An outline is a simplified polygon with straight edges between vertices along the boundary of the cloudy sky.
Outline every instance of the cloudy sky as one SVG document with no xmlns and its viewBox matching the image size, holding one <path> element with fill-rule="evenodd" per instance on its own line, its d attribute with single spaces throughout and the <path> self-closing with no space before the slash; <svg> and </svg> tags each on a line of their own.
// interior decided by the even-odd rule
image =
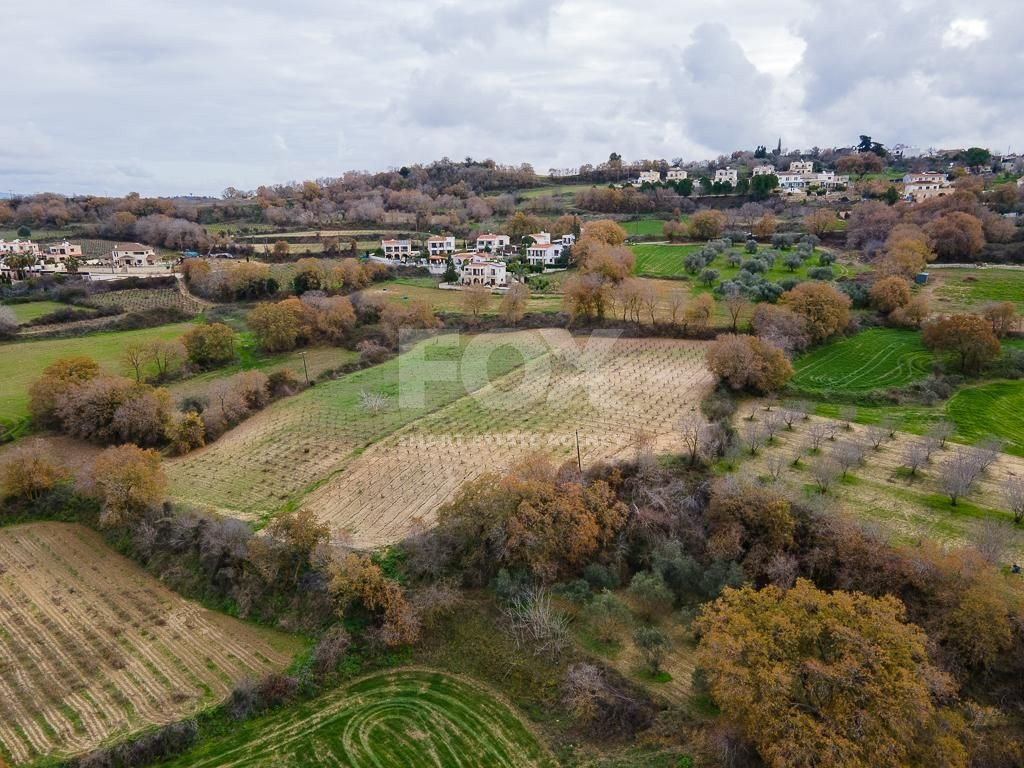
<svg viewBox="0 0 1024 768">
<path fill-rule="evenodd" d="M 687 0 L 552 0 L 287 0 L 96 0 L 35 0 L 11 3 L 4 16 L 4 116 L 0 123 L 0 192 L 218 194 L 222 189 L 337 175 L 347 169 L 376 170 L 440 158 L 489 157 L 505 163 L 531 162 L 539 171 L 599 161 L 615 150 L 628 159 L 654 157 L 699 159 L 782 139 L 785 147 L 846 146 L 865 132 L 886 143 L 930 147 L 985 145 L 997 151 L 1024 150 L 1024 55 L 1016 0 Z"/>
</svg>

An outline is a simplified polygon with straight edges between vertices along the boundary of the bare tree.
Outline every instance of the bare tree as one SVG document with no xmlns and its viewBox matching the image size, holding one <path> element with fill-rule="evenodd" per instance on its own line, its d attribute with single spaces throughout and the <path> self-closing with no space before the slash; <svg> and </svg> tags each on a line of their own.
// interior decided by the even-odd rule
<svg viewBox="0 0 1024 768">
<path fill-rule="evenodd" d="M 367 411 L 373 416 L 377 416 L 389 407 L 389 400 L 387 396 L 383 394 L 363 390 L 359 392 L 359 399 L 360 407 Z"/>
<path fill-rule="evenodd" d="M 652 325 L 656 324 L 656 315 L 659 302 L 659 297 L 656 285 L 649 283 L 645 283 L 639 293 L 640 302 L 647 311 Z"/>
<path fill-rule="evenodd" d="M 678 426 L 686 452 L 688 453 L 689 465 L 694 466 L 705 442 L 707 435 L 707 423 L 697 411 L 691 411 L 679 419 Z"/>
<path fill-rule="evenodd" d="M 830 457 L 820 457 L 810 466 L 810 473 L 814 480 L 819 493 L 827 493 L 834 485 L 840 474 L 840 469 L 835 460 Z"/>
<path fill-rule="evenodd" d="M 934 424 L 927 434 L 937 441 L 939 448 L 945 448 L 948 438 L 952 436 L 955 431 L 955 426 L 947 420 L 943 419 Z"/>
<path fill-rule="evenodd" d="M 130 343 L 124 347 L 121 357 L 121 361 L 125 368 L 131 371 L 134 376 L 136 382 L 141 382 L 143 378 L 143 370 L 149 358 L 148 350 L 146 345 L 141 343 Z"/>
<path fill-rule="evenodd" d="M 983 459 L 974 451 L 964 446 L 957 446 L 947 460 L 941 465 L 941 485 L 945 493 L 949 496 L 951 505 L 956 506 L 959 499 L 967 495 L 972 489 L 983 470 Z"/>
<path fill-rule="evenodd" d="M 906 444 L 903 451 L 902 458 L 903 465 L 910 470 L 911 476 L 916 476 L 920 469 L 928 462 L 930 453 L 929 445 L 927 440 L 914 440 Z"/>
<path fill-rule="evenodd" d="M 821 445 L 834 431 L 828 421 L 814 421 L 808 428 L 807 433 L 810 443 L 811 451 L 816 452 L 820 450 Z"/>
<path fill-rule="evenodd" d="M 684 317 L 684 310 L 687 294 L 682 290 L 678 288 L 674 288 L 669 291 L 667 298 L 672 327 L 676 327 L 680 319 Z"/>
<path fill-rule="evenodd" d="M 504 612 L 513 637 L 519 647 L 528 647 L 535 655 L 557 658 L 568 644 L 569 639 L 567 618 L 553 608 L 550 598 L 543 588 L 536 588 L 523 595 L 517 595 L 509 603 Z"/>
<path fill-rule="evenodd" d="M 974 547 L 990 564 L 998 564 L 1003 560 L 1010 548 L 1015 531 L 1006 524 L 995 519 L 985 519 L 979 523 L 972 537 Z"/>
<path fill-rule="evenodd" d="M 852 430 L 852 422 L 855 421 L 858 413 L 856 406 L 849 405 L 841 407 L 839 414 L 843 429 L 848 431 Z"/>
<path fill-rule="evenodd" d="M 765 567 L 765 574 L 774 585 L 782 589 L 788 589 L 792 587 L 799 572 L 799 563 L 796 557 L 790 554 L 779 552 L 774 555 Z"/>
<path fill-rule="evenodd" d="M 872 425 L 866 428 L 866 437 L 869 443 L 876 451 L 881 449 L 881 447 L 888 437 L 888 433 L 886 429 L 878 425 Z"/>
<path fill-rule="evenodd" d="M 750 301 L 739 290 L 734 288 L 727 292 L 724 299 L 724 303 L 731 321 L 731 329 L 732 333 L 737 333 L 738 329 L 739 319 L 750 307 Z"/>
<path fill-rule="evenodd" d="M 1009 509 L 1013 515 L 1014 524 L 1020 524 L 1024 518 L 1024 476 L 1016 475 L 1011 475 L 1006 478 L 1004 486 L 1004 493 Z"/>
<path fill-rule="evenodd" d="M 887 432 L 890 439 L 894 439 L 899 428 L 900 424 L 899 420 L 894 414 L 887 414 L 879 421 L 879 426 Z"/>
<path fill-rule="evenodd" d="M 999 438 L 993 437 L 987 437 L 977 442 L 974 447 L 983 472 L 988 470 L 999 457 L 1005 445 L 1005 441 Z"/>
<path fill-rule="evenodd" d="M 776 483 L 780 481 L 785 470 L 789 463 L 783 455 L 775 453 L 766 461 L 766 467 L 770 481 Z"/>
<path fill-rule="evenodd" d="M 863 462 L 865 453 L 864 446 L 854 440 L 846 440 L 836 445 L 832 452 L 832 457 L 840 469 L 842 477 L 846 478 L 850 470 L 859 465 Z"/>
<path fill-rule="evenodd" d="M 785 408 L 780 411 L 780 417 L 787 431 L 793 431 L 795 422 L 800 418 L 800 414 L 795 410 L 791 408 Z"/>
<path fill-rule="evenodd" d="M 800 400 L 792 404 L 791 408 L 799 414 L 804 421 L 809 420 L 811 415 L 814 413 L 814 408 L 813 404 L 806 400 Z"/>
<path fill-rule="evenodd" d="M 761 423 L 764 432 L 769 443 L 774 440 L 777 434 L 782 428 L 784 422 L 782 415 L 778 410 L 769 410 L 764 413 Z"/>
<path fill-rule="evenodd" d="M 750 455 L 755 455 L 765 442 L 765 434 L 761 424 L 755 421 L 747 421 L 742 432 L 743 445 Z"/>
</svg>

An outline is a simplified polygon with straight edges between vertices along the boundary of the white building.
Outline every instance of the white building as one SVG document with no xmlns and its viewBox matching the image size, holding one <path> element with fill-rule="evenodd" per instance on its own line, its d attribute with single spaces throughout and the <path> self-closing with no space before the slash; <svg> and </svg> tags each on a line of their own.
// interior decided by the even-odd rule
<svg viewBox="0 0 1024 768">
<path fill-rule="evenodd" d="M 547 267 L 556 266 L 565 253 L 565 251 L 575 243 L 575 236 L 570 233 L 561 238 L 548 242 L 538 242 L 528 247 L 526 251 L 527 260 L 530 265 Z M 548 233 L 541 233 L 549 236 L 547 240 L 551 240 Z"/>
<path fill-rule="evenodd" d="M 654 170 L 648 170 L 640 172 L 637 179 L 635 185 L 640 186 L 646 183 L 655 184 L 661 183 L 661 176 L 660 171 Z"/>
<path fill-rule="evenodd" d="M 726 168 L 724 169 L 716 169 L 713 181 L 716 182 L 727 182 L 735 186 L 738 181 L 738 170 L 731 168 Z"/>
<path fill-rule="evenodd" d="M 672 167 L 666 173 L 666 181 L 680 181 L 688 178 L 688 171 L 678 167 Z"/>
<path fill-rule="evenodd" d="M 12 241 L 6 241 L 0 238 L 0 256 L 7 255 L 22 255 L 24 254 L 38 256 L 40 255 L 40 250 L 38 245 L 29 240 L 24 240 L 16 239 Z"/>
<path fill-rule="evenodd" d="M 549 245 L 552 241 L 550 233 L 546 232 L 540 232 L 538 233 L 532 233 L 527 237 L 533 238 L 535 245 Z"/>
<path fill-rule="evenodd" d="M 763 164 L 754 167 L 752 171 L 752 175 L 755 176 L 778 174 L 774 166 L 767 164 Z"/>
<path fill-rule="evenodd" d="M 115 268 L 157 266 L 157 257 L 152 247 L 137 243 L 120 243 L 115 245 L 110 255 L 110 260 Z"/>
<path fill-rule="evenodd" d="M 454 253 L 456 249 L 454 236 L 432 236 L 426 241 L 428 256 L 445 255 Z"/>
<path fill-rule="evenodd" d="M 462 261 L 460 283 L 464 285 L 481 285 L 495 287 L 502 287 L 507 285 L 508 279 L 506 266 L 504 262 L 479 255 L 475 255 Z"/>
<path fill-rule="evenodd" d="M 903 178 L 905 199 L 916 202 L 936 197 L 944 196 L 951 193 L 954 189 L 943 172 L 929 172 L 907 173 Z"/>
<path fill-rule="evenodd" d="M 814 173 L 814 161 L 805 161 L 801 160 L 791 162 L 789 170 L 790 174 L 808 175 Z"/>
<path fill-rule="evenodd" d="M 476 241 L 476 248 L 477 252 L 484 252 L 489 250 L 491 253 L 502 251 L 509 247 L 510 243 L 510 238 L 506 235 L 500 235 L 492 233 L 487 233 L 478 237 Z"/>
<path fill-rule="evenodd" d="M 412 247 L 411 240 L 405 239 L 401 240 L 395 239 L 381 239 L 381 247 L 384 253 L 385 257 L 393 259 L 398 258 L 406 258 L 412 255 Z"/>
<path fill-rule="evenodd" d="M 82 261 L 82 246 L 70 243 L 65 239 L 61 243 L 49 245 L 47 249 L 46 260 L 54 263 L 63 264 L 67 259 L 72 258 Z"/>
<path fill-rule="evenodd" d="M 849 182 L 849 177 L 845 175 L 840 176 L 833 171 L 824 171 L 817 173 L 798 173 L 791 171 L 777 173 L 780 190 L 788 194 L 802 193 L 813 187 L 830 191 L 846 186 Z"/>
</svg>

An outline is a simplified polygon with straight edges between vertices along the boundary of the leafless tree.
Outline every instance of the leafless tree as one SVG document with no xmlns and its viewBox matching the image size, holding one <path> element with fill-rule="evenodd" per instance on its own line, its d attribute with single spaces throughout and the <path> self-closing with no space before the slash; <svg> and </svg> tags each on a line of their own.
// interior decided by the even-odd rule
<svg viewBox="0 0 1024 768">
<path fill-rule="evenodd" d="M 810 466 L 810 472 L 820 493 L 827 493 L 834 485 L 840 474 L 840 468 L 833 457 L 820 457 Z"/>
<path fill-rule="evenodd" d="M 795 402 L 791 405 L 791 409 L 798 413 L 804 421 L 809 420 L 814 411 L 814 407 L 813 404 L 806 400 L 800 400 Z"/>
<path fill-rule="evenodd" d="M 1020 524 L 1024 518 L 1024 476 L 1016 475 L 1012 475 L 1007 477 L 1004 483 L 1004 492 L 1008 507 L 1013 515 L 1014 524 Z"/>
<path fill-rule="evenodd" d="M 681 289 L 675 288 L 668 292 L 667 301 L 672 326 L 676 327 L 679 321 L 684 315 L 684 310 L 687 294 Z"/>
<path fill-rule="evenodd" d="M 689 465 L 694 466 L 706 442 L 708 424 L 702 416 L 696 411 L 691 411 L 679 419 L 678 426 L 684 448 L 688 455 Z"/>
<path fill-rule="evenodd" d="M 879 426 L 887 432 L 889 439 L 894 439 L 899 428 L 900 423 L 898 418 L 892 414 L 887 414 L 879 421 Z"/>
<path fill-rule="evenodd" d="M 795 556 L 781 552 L 774 555 L 765 567 L 765 573 L 773 585 L 785 589 L 792 587 L 799 572 L 799 563 Z"/>
<path fill-rule="evenodd" d="M 774 453 L 767 461 L 766 466 L 769 479 L 773 482 L 779 482 L 783 474 L 789 463 L 783 454 Z"/>
<path fill-rule="evenodd" d="M 975 451 L 965 446 L 957 446 L 947 460 L 943 462 L 940 472 L 941 484 L 944 491 L 949 497 L 951 505 L 956 506 L 959 499 L 967 495 L 971 490 L 983 471 L 984 459 Z"/>
<path fill-rule="evenodd" d="M 387 409 L 389 405 L 389 401 L 386 395 L 379 393 L 371 392 L 363 390 L 359 392 L 359 399 L 360 407 L 367 411 L 374 416 L 378 415 Z"/>
<path fill-rule="evenodd" d="M 873 449 L 880 450 L 883 444 L 888 437 L 888 431 L 879 425 L 873 425 L 866 428 L 866 438 Z"/>
<path fill-rule="evenodd" d="M 840 409 L 839 414 L 843 429 L 848 431 L 852 430 L 852 422 L 855 421 L 858 413 L 856 406 L 848 405 L 850 406 L 844 406 Z"/>
<path fill-rule="evenodd" d="M 764 432 L 768 441 L 773 441 L 778 432 L 782 429 L 783 423 L 783 419 L 781 413 L 777 410 L 769 410 L 764 413 L 761 423 Z"/>
<path fill-rule="evenodd" d="M 913 440 L 904 446 L 902 457 L 903 466 L 909 469 L 912 476 L 916 476 L 919 470 L 928 462 L 930 453 L 929 444 L 927 440 Z"/>
<path fill-rule="evenodd" d="M 1005 446 L 1005 441 L 995 437 L 986 437 L 977 443 L 974 447 L 983 471 L 987 471 L 998 458 Z"/>
<path fill-rule="evenodd" d="M 832 426 L 828 421 L 814 421 L 808 428 L 807 433 L 812 451 L 816 452 L 821 449 L 821 445 L 830 435 L 834 433 Z"/>
<path fill-rule="evenodd" d="M 974 547 L 990 564 L 997 564 L 1002 562 L 1010 548 L 1015 530 L 1011 529 L 1004 523 L 994 519 L 985 519 L 979 523 L 972 537 Z"/>
<path fill-rule="evenodd" d="M 536 655 L 554 659 L 560 655 L 569 642 L 567 618 L 553 608 L 550 597 L 543 588 L 536 588 L 523 595 L 517 595 L 509 603 L 504 612 L 510 630 L 518 646 L 527 648 Z"/>
<path fill-rule="evenodd" d="M 944 448 L 948 439 L 955 431 L 955 426 L 947 420 L 943 419 L 935 423 L 929 431 L 928 435 L 937 441 L 939 448 Z"/>
<path fill-rule="evenodd" d="M 850 470 L 864 462 L 865 450 L 863 445 L 856 441 L 851 439 L 842 442 L 836 445 L 832 452 L 832 457 L 840 469 L 842 477 L 846 478 Z"/>
<path fill-rule="evenodd" d="M 754 421 L 748 421 L 744 426 L 741 434 L 744 446 L 750 455 L 755 455 L 765 442 L 765 433 L 761 424 Z"/>
<path fill-rule="evenodd" d="M 791 408 L 785 408 L 780 411 L 780 416 L 787 431 L 793 431 L 795 422 L 800 418 L 800 414 L 795 410 Z"/>
</svg>

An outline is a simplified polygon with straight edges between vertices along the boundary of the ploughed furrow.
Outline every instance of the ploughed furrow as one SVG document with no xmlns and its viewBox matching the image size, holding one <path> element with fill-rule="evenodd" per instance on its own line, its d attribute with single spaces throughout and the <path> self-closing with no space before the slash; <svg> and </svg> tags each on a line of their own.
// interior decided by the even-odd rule
<svg viewBox="0 0 1024 768">
<path fill-rule="evenodd" d="M 258 677 L 285 667 L 301 643 L 208 611 L 177 596 L 130 561 L 109 549 L 99 535 L 80 526 L 57 523 L 37 523 L 0 529 L 0 561 L 6 566 L 0 577 L 0 756 L 19 764 L 43 757 L 85 751 L 118 734 L 179 719 L 223 696 L 243 677 Z"/>
</svg>

